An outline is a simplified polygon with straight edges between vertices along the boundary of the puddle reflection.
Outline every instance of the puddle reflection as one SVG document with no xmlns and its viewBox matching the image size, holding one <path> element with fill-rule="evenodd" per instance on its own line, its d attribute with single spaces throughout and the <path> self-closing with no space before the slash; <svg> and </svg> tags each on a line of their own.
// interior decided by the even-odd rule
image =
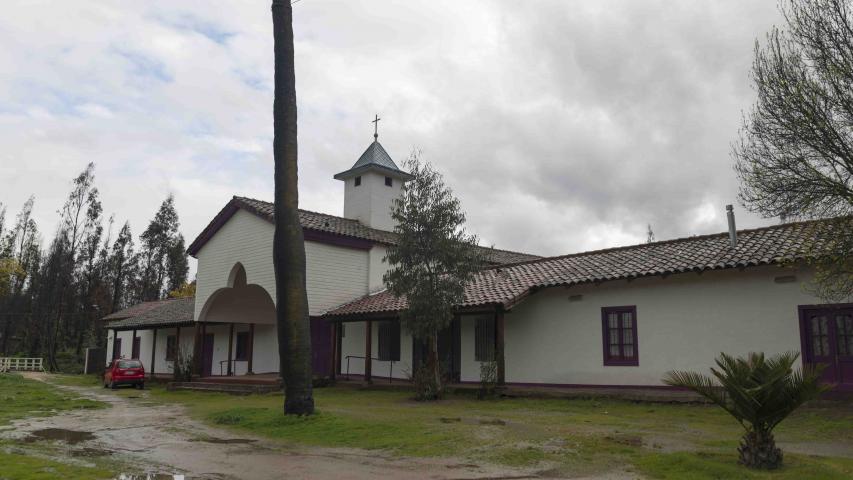
<svg viewBox="0 0 853 480">
<path fill-rule="evenodd" d="M 181 474 L 173 474 L 152 473 L 148 474 L 123 474 L 119 475 L 116 480 L 185 480 L 185 475 Z"/>
</svg>

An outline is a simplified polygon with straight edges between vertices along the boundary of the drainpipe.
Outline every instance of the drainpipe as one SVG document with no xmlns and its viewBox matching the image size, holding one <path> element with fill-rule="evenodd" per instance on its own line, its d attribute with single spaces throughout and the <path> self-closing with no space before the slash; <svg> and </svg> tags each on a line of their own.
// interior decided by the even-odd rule
<svg viewBox="0 0 853 480">
<path fill-rule="evenodd" d="M 733 249 L 737 247 L 737 233 L 736 229 L 735 218 L 732 205 L 726 205 L 729 234 L 730 245 Z"/>
</svg>

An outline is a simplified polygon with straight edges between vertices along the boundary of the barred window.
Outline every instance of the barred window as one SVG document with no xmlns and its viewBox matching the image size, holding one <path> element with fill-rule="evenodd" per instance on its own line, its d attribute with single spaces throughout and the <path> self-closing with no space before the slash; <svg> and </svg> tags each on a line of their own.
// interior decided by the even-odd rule
<svg viewBox="0 0 853 480">
<path fill-rule="evenodd" d="M 378 337 L 379 343 L 379 360 L 386 361 L 400 361 L 400 323 L 397 321 L 383 321 L 379 323 Z"/>
<path fill-rule="evenodd" d="M 166 339 L 166 361 L 172 361 L 176 360 L 177 352 L 177 337 L 174 335 L 168 335 Z"/>
<path fill-rule="evenodd" d="M 487 317 L 477 317 L 475 327 L 475 360 L 481 362 L 490 362 L 495 360 L 495 319 L 491 316 Z"/>
</svg>

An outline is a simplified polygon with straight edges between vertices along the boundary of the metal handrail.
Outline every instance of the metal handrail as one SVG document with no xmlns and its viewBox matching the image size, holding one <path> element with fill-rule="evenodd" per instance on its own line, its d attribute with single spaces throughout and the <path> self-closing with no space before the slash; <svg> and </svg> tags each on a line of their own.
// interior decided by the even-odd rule
<svg viewBox="0 0 853 480">
<path fill-rule="evenodd" d="M 220 376 L 224 375 L 223 374 L 223 363 L 234 362 L 234 363 L 239 362 L 248 362 L 248 360 L 232 359 L 234 360 L 222 360 L 219 362 L 220 368 Z M 232 375 L 234 375 L 234 370 L 232 367 Z"/>
<path fill-rule="evenodd" d="M 379 358 L 371 357 L 370 359 L 371 361 L 375 360 L 378 361 L 389 362 L 389 376 L 388 374 L 389 383 L 392 383 L 393 379 L 392 375 L 393 369 L 394 360 L 383 360 Z M 349 380 L 350 360 L 352 358 L 365 360 L 366 356 L 346 355 L 345 358 L 347 362 L 346 375 L 346 379 Z M 366 361 L 365 366 L 366 368 Z"/>
</svg>

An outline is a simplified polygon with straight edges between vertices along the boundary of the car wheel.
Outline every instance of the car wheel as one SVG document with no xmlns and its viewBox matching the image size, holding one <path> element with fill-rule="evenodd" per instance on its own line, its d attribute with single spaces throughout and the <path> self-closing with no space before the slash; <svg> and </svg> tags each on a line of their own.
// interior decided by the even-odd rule
<svg viewBox="0 0 853 480">
<path fill-rule="evenodd" d="M 140 383 L 136 386 L 141 390 L 144 390 L 144 382 Z"/>
</svg>

